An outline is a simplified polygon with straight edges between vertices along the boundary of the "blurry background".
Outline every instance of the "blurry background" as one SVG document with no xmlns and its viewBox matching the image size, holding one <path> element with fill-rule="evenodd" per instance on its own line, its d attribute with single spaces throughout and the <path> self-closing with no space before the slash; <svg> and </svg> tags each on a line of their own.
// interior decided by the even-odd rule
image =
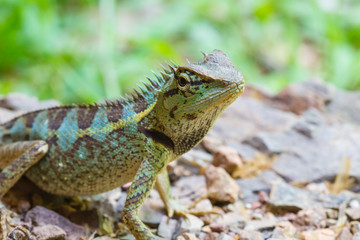
<svg viewBox="0 0 360 240">
<path fill-rule="evenodd" d="M 149 1 L 137 0 L 126 1 L 106 0 L 2 0 L 0 6 L 0 94 L 6 94 L 10 92 L 23 92 L 43 99 L 54 98 L 64 103 L 77 102 L 91 102 L 106 98 L 113 99 L 132 88 L 147 75 L 152 75 L 151 70 L 160 71 L 160 64 L 172 59 L 175 63 L 184 63 L 186 57 L 193 61 L 199 61 L 202 57 L 199 51 L 209 52 L 214 49 L 220 49 L 227 53 L 238 69 L 242 71 L 248 83 L 257 85 L 274 93 L 291 82 L 310 80 L 310 78 L 319 77 L 342 88 L 351 89 L 360 89 L 360 0 L 223 0 L 219 1 L 199 0 L 153 0 Z"/>
</svg>

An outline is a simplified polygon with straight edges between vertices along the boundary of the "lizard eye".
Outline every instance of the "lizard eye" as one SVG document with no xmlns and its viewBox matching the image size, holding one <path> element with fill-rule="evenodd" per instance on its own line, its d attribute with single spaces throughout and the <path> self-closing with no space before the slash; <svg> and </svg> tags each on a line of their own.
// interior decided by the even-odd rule
<svg viewBox="0 0 360 240">
<path fill-rule="evenodd" d="M 189 81 L 188 80 L 185 76 L 179 76 L 178 79 L 178 83 L 179 87 L 183 88 L 184 87 L 188 84 Z"/>
</svg>

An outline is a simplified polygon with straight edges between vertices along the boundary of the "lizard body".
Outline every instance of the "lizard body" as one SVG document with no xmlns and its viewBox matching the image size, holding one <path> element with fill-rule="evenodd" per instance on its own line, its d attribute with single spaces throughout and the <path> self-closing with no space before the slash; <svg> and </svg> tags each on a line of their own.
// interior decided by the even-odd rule
<svg viewBox="0 0 360 240">
<path fill-rule="evenodd" d="M 219 115 L 242 93 L 244 86 L 242 75 L 238 72 L 224 53 L 215 49 L 212 53 L 205 55 L 202 61 L 181 66 L 172 66 L 154 80 L 149 79 L 150 83 L 139 91 L 135 91 L 132 96 L 125 99 L 108 102 L 104 104 L 63 106 L 30 112 L 0 125 L 0 166 L 3 170 L 0 174 L 0 198 L 4 195 L 8 190 L 23 174 L 45 191 L 55 194 L 71 196 L 98 194 L 115 188 L 132 181 L 122 215 L 124 221 L 137 239 L 153 239 L 153 235 L 140 220 L 137 215 L 138 210 L 146 199 L 158 178 L 157 187 L 170 215 L 175 210 L 169 195 L 168 183 L 163 180 L 166 175 L 166 165 L 194 147 L 207 133 Z"/>
</svg>

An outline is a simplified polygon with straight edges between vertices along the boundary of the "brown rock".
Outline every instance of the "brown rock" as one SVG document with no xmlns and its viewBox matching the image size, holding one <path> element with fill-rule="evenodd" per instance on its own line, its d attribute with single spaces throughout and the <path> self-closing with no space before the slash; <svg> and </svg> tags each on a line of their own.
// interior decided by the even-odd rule
<svg viewBox="0 0 360 240">
<path fill-rule="evenodd" d="M 34 226 L 33 233 L 36 237 L 37 240 L 61 240 L 65 238 L 66 234 L 66 232 L 62 229 L 57 226 L 53 225 L 44 225 L 35 227 Z"/>
<path fill-rule="evenodd" d="M 224 168 L 227 172 L 231 174 L 237 167 L 242 165 L 242 161 L 237 152 L 234 148 L 229 147 L 225 146 L 222 146 L 217 148 L 215 152 L 213 154 L 213 159 L 212 163 L 214 166 Z"/>
<path fill-rule="evenodd" d="M 310 81 L 305 83 L 295 84 L 290 85 L 281 91 L 274 97 L 270 100 L 270 104 L 276 107 L 285 111 L 289 111 L 299 115 L 304 111 L 312 107 L 322 110 L 329 99 L 329 89 L 321 82 Z"/>
<path fill-rule="evenodd" d="M 206 170 L 205 175 L 207 188 L 210 200 L 217 202 L 229 202 L 233 203 L 237 200 L 240 189 L 236 182 L 232 179 L 228 173 L 222 168 L 211 166 Z"/>
<path fill-rule="evenodd" d="M 311 230 L 302 232 L 302 235 L 304 240 L 320 240 L 318 239 L 325 240 L 334 240 L 336 239 L 336 235 L 335 232 L 329 229 L 317 229 L 315 230 Z"/>
<path fill-rule="evenodd" d="M 257 231 L 249 230 L 241 230 L 238 234 L 239 238 L 237 239 L 242 240 L 262 240 L 264 239 L 261 233 Z"/>
<path fill-rule="evenodd" d="M 225 224 L 219 223 L 212 223 L 209 225 L 211 230 L 214 232 L 223 232 L 227 230 L 227 226 Z"/>
<path fill-rule="evenodd" d="M 223 143 L 220 140 L 209 136 L 205 136 L 201 142 L 201 146 L 207 151 L 211 153 L 214 153 L 217 149 Z"/>
</svg>

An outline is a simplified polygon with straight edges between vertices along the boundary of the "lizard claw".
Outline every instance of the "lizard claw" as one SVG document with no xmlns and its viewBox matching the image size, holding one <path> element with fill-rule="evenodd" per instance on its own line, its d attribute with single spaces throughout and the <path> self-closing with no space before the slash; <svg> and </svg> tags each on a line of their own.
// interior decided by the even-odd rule
<svg viewBox="0 0 360 240">
<path fill-rule="evenodd" d="M 0 205 L 0 224 L 2 232 L 0 238 L 0 239 L 17 240 L 34 240 L 34 238 L 29 230 L 22 226 L 18 223 L 15 222 L 13 218 L 16 217 L 16 213 L 13 212 L 7 209 L 1 204 Z"/>
<path fill-rule="evenodd" d="M 187 215 L 189 214 L 193 215 L 198 216 L 209 214 L 213 214 L 220 215 L 221 213 L 211 210 L 191 210 L 196 204 L 197 203 L 203 199 L 205 197 L 199 197 L 201 198 L 197 199 L 191 204 L 187 206 L 182 205 L 177 202 L 173 199 L 170 200 L 170 204 L 168 211 L 168 216 L 171 217 L 172 217 L 174 213 L 179 216 L 181 216 L 185 218 L 185 220 L 187 219 Z"/>
</svg>

